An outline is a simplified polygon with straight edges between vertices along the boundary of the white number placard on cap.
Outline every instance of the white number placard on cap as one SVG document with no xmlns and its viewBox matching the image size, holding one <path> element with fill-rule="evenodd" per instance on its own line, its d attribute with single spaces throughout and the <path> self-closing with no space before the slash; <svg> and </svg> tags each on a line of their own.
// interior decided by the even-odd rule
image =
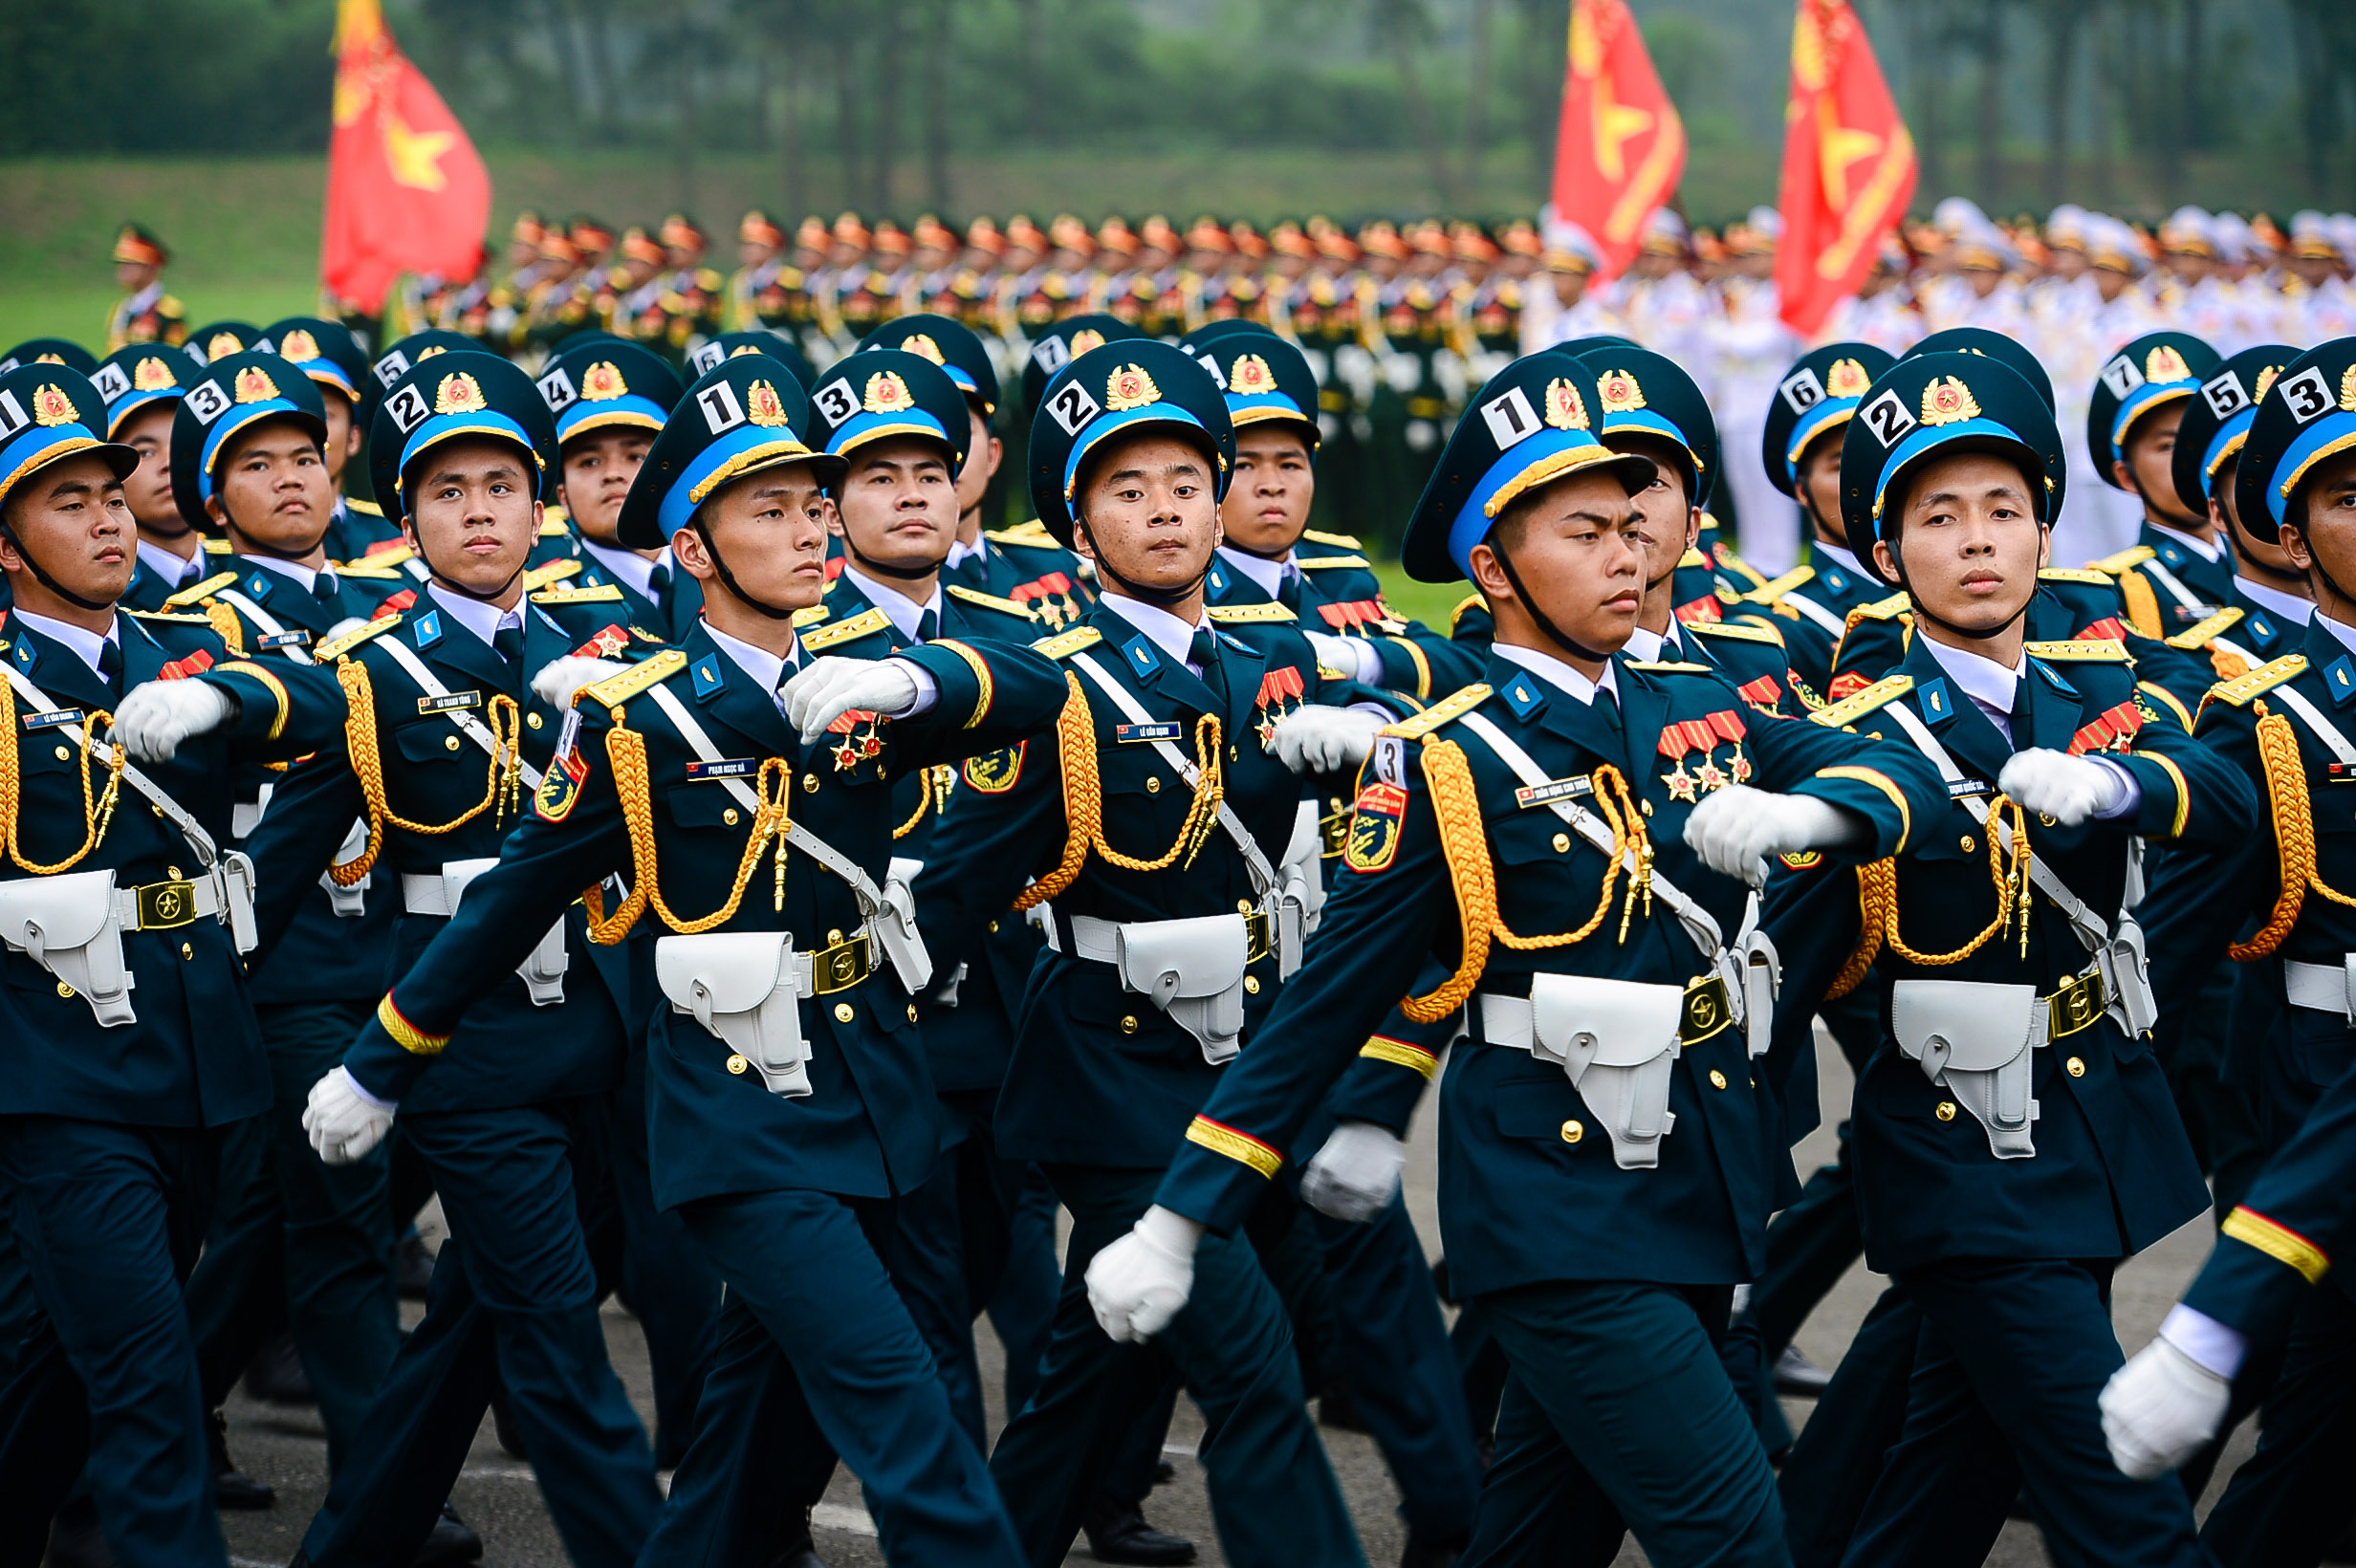
<svg viewBox="0 0 2356 1568">
<path fill-rule="evenodd" d="M 860 411 L 861 403 L 846 378 L 839 377 L 820 387 L 813 398 L 813 405 L 831 428 L 844 424 Z"/>
<path fill-rule="evenodd" d="M 2123 353 L 2105 364 L 2101 373 L 2102 382 L 2114 398 L 2123 400 L 2134 390 L 2145 383 L 2146 377 L 2129 357 Z"/>
<path fill-rule="evenodd" d="M 2201 387 L 2202 396 L 2216 417 L 2222 420 L 2249 405 L 2250 401 L 2237 376 L 2229 370 L 2212 379 Z"/>
<path fill-rule="evenodd" d="M 688 357 L 689 365 L 699 377 L 708 373 L 723 361 L 726 352 L 720 343 L 715 339 L 706 341 L 693 350 Z"/>
<path fill-rule="evenodd" d="M 396 349 L 388 353 L 375 363 L 373 370 L 382 386 L 389 389 L 410 367 L 410 361 L 404 351 Z"/>
<path fill-rule="evenodd" d="M 100 366 L 92 379 L 94 385 L 109 404 L 133 391 L 131 381 L 119 363 L 111 362 Z"/>
<path fill-rule="evenodd" d="M 2303 425 L 2335 407 L 2335 401 L 2321 368 L 2311 365 L 2278 384 L 2278 393 L 2290 408 L 2295 419 Z"/>
<path fill-rule="evenodd" d="M 23 429 L 32 422 L 12 393 L 0 389 L 0 437 L 10 437 Z"/>
<path fill-rule="evenodd" d="M 1513 387 L 1481 405 L 1480 412 L 1493 437 L 1501 450 L 1512 446 L 1537 433 L 1542 425 L 1520 387 Z"/>
<path fill-rule="evenodd" d="M 1047 401 L 1047 409 L 1067 435 L 1075 437 L 1102 411 L 1102 404 L 1078 380 L 1068 382 Z"/>
<path fill-rule="evenodd" d="M 413 384 L 399 389 L 384 403 L 385 410 L 404 435 L 410 433 L 430 415 L 431 409 L 421 390 Z"/>
<path fill-rule="evenodd" d="M 1778 391 L 1794 414 L 1803 412 L 1824 400 L 1826 395 L 1823 385 L 1812 368 L 1803 367 L 1781 382 Z"/>
<path fill-rule="evenodd" d="M 716 381 L 698 394 L 696 400 L 705 418 L 709 432 L 715 436 L 746 422 L 746 415 L 733 388 L 726 381 Z"/>
<path fill-rule="evenodd" d="M 1070 346 L 1060 338 L 1051 336 L 1043 339 L 1034 348 L 1032 356 L 1035 362 L 1051 375 L 1071 359 Z"/>
<path fill-rule="evenodd" d="M 539 379 L 536 384 L 544 402 L 552 413 L 559 412 L 578 400 L 578 391 L 570 375 L 561 365 L 550 370 Z"/>
<path fill-rule="evenodd" d="M 232 403 L 229 395 L 216 381 L 202 381 L 189 391 L 185 400 L 185 405 L 201 423 L 208 425 L 218 418 Z"/>
<path fill-rule="evenodd" d="M 1894 447 L 1917 427 L 1919 422 L 1893 389 L 1887 389 L 1862 408 L 1858 417 L 1885 447 Z"/>
</svg>

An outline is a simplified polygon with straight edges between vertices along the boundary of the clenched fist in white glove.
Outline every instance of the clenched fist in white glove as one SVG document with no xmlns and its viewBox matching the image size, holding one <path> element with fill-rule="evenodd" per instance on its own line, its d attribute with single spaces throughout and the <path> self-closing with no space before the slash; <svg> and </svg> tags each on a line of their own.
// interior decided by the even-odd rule
<svg viewBox="0 0 2356 1568">
<path fill-rule="evenodd" d="M 137 762 L 160 762 L 169 759 L 185 741 L 217 729 L 233 719 L 237 708 L 232 698 L 219 687 L 197 679 L 147 682 L 128 692 L 117 709 L 112 734 Z"/>
<path fill-rule="evenodd" d="M 2062 826 L 2074 826 L 2119 806 L 2127 791 L 2119 771 L 2093 759 L 2041 748 L 2017 752 L 2000 770 L 1997 788 L 2027 810 L 2051 817 Z"/>
<path fill-rule="evenodd" d="M 1371 1122 L 1342 1121 L 1303 1170 L 1300 1190 L 1303 1201 L 1328 1216 L 1348 1223 L 1366 1223 L 1384 1211 L 1399 1189 L 1405 1148 L 1400 1139 L 1388 1129 Z"/>
<path fill-rule="evenodd" d="M 2149 1479 L 2177 1468 L 2214 1437 L 2229 1406 L 2231 1381 L 2198 1364 L 2165 1339 L 2155 1339 L 2109 1379 L 2098 1401 L 2105 1436 L 2118 1470 L 2135 1479 Z"/>
<path fill-rule="evenodd" d="M 569 655 L 551 660 L 532 677 L 532 689 L 544 703 L 558 708 L 569 708 L 582 687 L 623 671 L 630 666 L 620 662 L 580 655 Z"/>
<path fill-rule="evenodd" d="M 1312 705 L 1298 708 L 1276 725 L 1269 749 L 1289 769 L 1298 773 L 1324 773 L 1357 769 L 1370 752 L 1376 733 L 1389 721 L 1369 711 Z"/>
<path fill-rule="evenodd" d="M 888 716 L 902 715 L 915 703 L 919 690 L 911 666 L 905 661 L 890 659 L 874 661 L 828 655 L 817 658 L 781 688 L 789 721 L 796 727 L 803 745 L 815 741 L 836 718 L 852 709 L 862 709 Z"/>
<path fill-rule="evenodd" d="M 1142 1215 L 1131 1231 L 1100 1251 L 1087 1268 L 1085 1279 L 1092 1307 L 1102 1329 L 1118 1342 L 1143 1342 L 1163 1331 L 1188 1302 L 1193 1276 L 1192 1257 L 1204 1227 L 1158 1205 Z"/>
<path fill-rule="evenodd" d="M 1767 879 L 1766 858 L 1814 848 L 1837 847 L 1864 841 L 1867 830 L 1860 817 L 1817 797 L 1773 793 L 1733 784 L 1710 794 L 1692 810 L 1684 827 L 1684 839 L 1709 867 L 1758 888 Z"/>
<path fill-rule="evenodd" d="M 1351 679 L 1370 681 L 1380 674 L 1381 661 L 1373 643 L 1364 639 L 1356 639 L 1314 631 L 1305 631 L 1304 635 L 1311 644 L 1319 664 Z"/>
<path fill-rule="evenodd" d="M 301 1122 L 314 1149 L 326 1165 L 348 1165 L 364 1158 L 387 1135 L 395 1116 L 395 1108 L 367 1095 L 340 1063 L 312 1086 Z"/>
</svg>

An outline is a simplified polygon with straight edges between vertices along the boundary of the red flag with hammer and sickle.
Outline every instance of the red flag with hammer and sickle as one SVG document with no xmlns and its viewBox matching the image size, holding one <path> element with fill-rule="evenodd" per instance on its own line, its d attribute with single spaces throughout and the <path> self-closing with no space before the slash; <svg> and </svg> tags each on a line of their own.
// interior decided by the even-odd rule
<svg viewBox="0 0 2356 1568">
<path fill-rule="evenodd" d="M 1625 0 L 1574 0 L 1552 196 L 1556 216 L 1582 227 L 1595 242 L 1602 260 L 1595 280 L 1605 281 L 1624 270 L 1638 251 L 1647 217 L 1673 195 L 1683 169 L 1687 143 L 1681 120 L 1660 81 Z"/>
</svg>

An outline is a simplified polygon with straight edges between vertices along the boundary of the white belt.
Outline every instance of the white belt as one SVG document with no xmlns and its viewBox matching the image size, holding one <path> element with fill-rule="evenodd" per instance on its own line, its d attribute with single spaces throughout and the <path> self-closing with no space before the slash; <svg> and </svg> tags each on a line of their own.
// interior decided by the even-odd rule
<svg viewBox="0 0 2356 1568">
<path fill-rule="evenodd" d="M 1673 1077 L 1690 1024 L 1693 1040 L 1703 1040 L 1733 1026 L 1727 988 L 1715 974 L 1692 987 L 1542 973 L 1531 976 L 1532 993 L 1526 997 L 1476 992 L 1482 1036 L 1488 1043 L 1528 1052 L 1534 1059 L 1560 1066 L 1609 1138 L 1617 1165 L 1625 1170 L 1657 1167 L 1661 1142 L 1673 1129 L 1675 1115 L 1669 1109 Z"/>
<path fill-rule="evenodd" d="M 2350 955 L 2338 967 L 2285 960 L 2283 964 L 2286 998 L 2291 1006 L 2330 1013 L 2345 1018 L 2356 1016 L 2356 955 Z"/>
<path fill-rule="evenodd" d="M 1252 960 L 1283 949 L 1278 928 L 1289 912 L 1297 918 L 1298 905 L 1286 902 L 1273 913 L 1263 906 L 1249 912 L 1186 919 L 1122 923 L 1085 916 L 1067 916 L 1048 925 L 1050 946 L 1065 951 L 1058 926 L 1070 931 L 1069 951 L 1076 957 L 1111 966 L 1119 972 L 1123 990 L 1143 995 L 1197 1041 L 1208 1063 L 1216 1066 L 1231 1060 L 1239 1048 L 1246 972 Z"/>
<path fill-rule="evenodd" d="M 445 862 L 438 874 L 403 873 L 402 882 L 404 907 L 411 914 L 447 918 L 454 915 L 470 882 L 498 863 L 496 858 L 481 858 Z M 555 1006 L 564 1000 L 563 976 L 569 965 L 565 943 L 564 920 L 557 920 L 514 971 L 525 982 L 534 1007 Z"/>
</svg>

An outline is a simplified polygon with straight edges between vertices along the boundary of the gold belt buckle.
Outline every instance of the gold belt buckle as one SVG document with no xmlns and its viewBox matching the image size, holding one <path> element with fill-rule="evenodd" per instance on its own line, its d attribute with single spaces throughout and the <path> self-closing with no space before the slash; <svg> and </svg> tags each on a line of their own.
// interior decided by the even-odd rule
<svg viewBox="0 0 2356 1568">
<path fill-rule="evenodd" d="M 1245 915 L 1247 941 L 1247 964 L 1258 962 L 1269 956 L 1274 947 L 1272 917 L 1266 910 L 1255 910 Z"/>
<path fill-rule="evenodd" d="M 2098 970 L 2077 977 L 2055 992 L 2048 1000 L 2048 1040 L 2059 1040 L 2086 1029 L 2104 1015 L 2107 1005 L 2102 972 Z"/>
<path fill-rule="evenodd" d="M 1321 842 L 1320 858 L 1326 860 L 1337 859 L 1342 854 L 1347 842 L 1353 813 L 1346 808 L 1320 818 L 1319 825 Z"/>
<path fill-rule="evenodd" d="M 1729 1027 L 1733 1021 L 1723 977 L 1712 975 L 1689 983 L 1685 992 L 1679 1029 L 1680 1041 L 1687 1046 L 1698 1044 Z"/>
<path fill-rule="evenodd" d="M 197 917 L 194 884 L 186 881 L 165 881 L 135 888 L 140 930 L 170 929 L 193 924 Z"/>
<path fill-rule="evenodd" d="M 862 931 L 812 952 L 813 994 L 823 995 L 845 990 L 862 982 L 870 973 L 868 934 Z"/>
</svg>

